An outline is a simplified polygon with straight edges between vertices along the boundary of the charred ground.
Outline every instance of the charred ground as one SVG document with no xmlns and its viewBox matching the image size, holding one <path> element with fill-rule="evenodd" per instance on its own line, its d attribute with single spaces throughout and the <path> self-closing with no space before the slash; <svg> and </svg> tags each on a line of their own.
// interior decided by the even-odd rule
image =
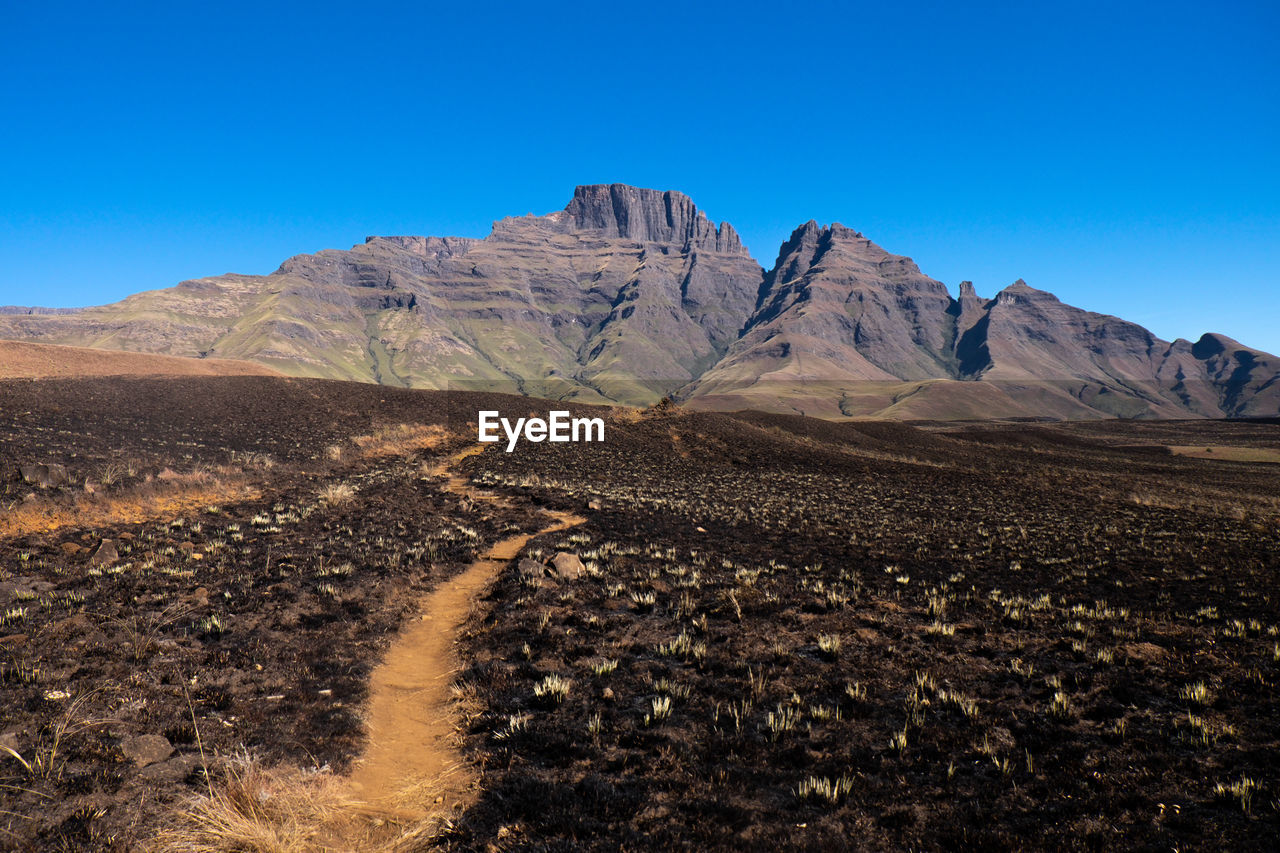
<svg viewBox="0 0 1280 853">
<path fill-rule="evenodd" d="M 29 763 L 60 741 L 49 773 L 30 772 L 4 753 L 0 842 L 16 849 L 127 849 L 147 840 L 168 803 L 203 786 L 204 766 L 244 748 L 277 762 L 344 768 L 360 747 L 360 708 L 369 672 L 422 591 L 462 568 L 485 542 L 535 527 L 534 508 L 550 504 L 588 516 L 587 525 L 531 543 L 535 561 L 569 549 L 588 564 L 576 581 L 508 568 L 469 626 L 459 692 L 467 710 L 466 747 L 483 774 L 480 799 L 439 843 L 457 849 L 819 848 L 1266 847 L 1280 830 L 1277 574 L 1280 570 L 1280 493 L 1274 465 L 1173 457 L 1165 446 L 1277 448 L 1280 426 L 1213 422 L 1051 425 L 836 424 L 782 416 L 611 412 L 603 445 L 523 445 L 512 455 L 491 449 L 462 463 L 474 482 L 516 498 L 511 508 L 472 504 L 445 493 L 423 467 L 470 439 L 462 427 L 483 407 L 515 412 L 547 406 L 523 399 L 408 391 L 334 382 L 241 378 L 0 382 L 0 516 L 45 506 L 44 527 L 0 538 L 1 738 Z M 114 501 L 138 514 L 138 494 L 159 517 L 86 527 L 64 522 Z M 42 490 L 21 481 L 20 464 L 62 464 L 72 482 Z M 160 735 L 175 751 L 157 762 L 130 756 Z M 565 695 L 535 688 L 554 675 L 570 683 Z M 103 538 L 115 543 L 117 559 L 94 559 Z"/>
<path fill-rule="evenodd" d="M 111 379 L 0 382 L 0 519 L 30 516 L 40 529 L 0 539 L 0 741 L 22 756 L 0 755 L 0 849 L 133 850 L 153 836 L 166 807 L 204 785 L 204 771 L 245 749 L 269 761 L 343 770 L 361 746 L 360 710 L 369 672 L 423 591 L 469 564 L 477 550 L 527 521 L 524 512 L 472 506 L 440 489 L 425 464 L 458 445 L 446 430 L 461 400 L 347 383 L 251 378 L 220 379 Z M 22 481 L 20 466 L 32 462 L 65 466 L 70 482 L 43 488 Z M 76 517 L 148 514 L 159 516 L 84 528 Z M 111 540 L 115 558 L 99 556 L 102 540 Z"/>
<path fill-rule="evenodd" d="M 966 848 L 1265 848 L 1277 835 L 1276 684 L 1280 669 L 1275 592 L 1280 559 L 1275 467 L 1177 459 L 1158 447 L 1118 448 L 1151 438 L 1147 425 L 1065 426 L 979 425 L 924 429 L 887 423 L 832 424 L 766 415 L 731 417 L 673 414 L 615 427 L 599 447 L 542 447 L 470 461 L 476 480 L 568 506 L 600 501 L 585 528 L 546 549 L 574 548 L 599 572 L 569 584 L 511 574 L 495 589 L 488 617 L 473 624 L 474 684 L 484 709 L 471 728 L 474 755 L 486 765 L 485 799 L 464 826 L 463 847 L 503 834 L 536 850 L 599 847 L 962 849 Z M 1161 424 L 1157 436 L 1183 444 L 1276 445 L 1275 425 L 1202 423 Z M 552 674 L 573 682 L 566 698 L 554 707 L 538 700 L 533 687 Z"/>
</svg>

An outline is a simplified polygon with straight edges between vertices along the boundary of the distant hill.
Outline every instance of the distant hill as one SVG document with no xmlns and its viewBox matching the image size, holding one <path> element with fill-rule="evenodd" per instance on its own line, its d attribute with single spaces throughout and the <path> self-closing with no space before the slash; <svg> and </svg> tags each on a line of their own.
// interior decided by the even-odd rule
<svg viewBox="0 0 1280 853">
<path fill-rule="evenodd" d="M 113 350 L 246 360 L 291 375 L 336 378 L 412 387 L 506 391 L 556 399 L 645 404 L 670 395 L 695 408 L 753 409 L 831 417 L 946 418 L 1020 417 L 1068 418 L 1273 416 L 1280 413 L 1280 359 L 1218 335 L 1167 343 L 1136 324 L 1069 306 L 1021 281 L 984 300 L 965 282 L 955 297 L 907 258 L 890 254 L 851 228 L 805 223 L 783 244 L 772 270 L 761 269 L 728 223 L 713 224 L 684 194 L 613 185 L 580 186 L 562 212 L 500 219 L 486 238 L 372 237 L 351 249 L 295 256 L 269 276 L 223 275 L 138 294 L 111 305 L 72 311 L 0 308 L 0 337 Z"/>
</svg>

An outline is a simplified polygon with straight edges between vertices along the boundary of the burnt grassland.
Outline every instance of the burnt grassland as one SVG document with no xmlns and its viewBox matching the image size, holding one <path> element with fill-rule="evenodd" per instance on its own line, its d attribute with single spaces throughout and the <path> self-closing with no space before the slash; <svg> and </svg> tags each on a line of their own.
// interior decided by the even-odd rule
<svg viewBox="0 0 1280 853">
<path fill-rule="evenodd" d="M 569 549 L 585 560 L 587 576 L 573 581 L 509 569 L 469 629 L 470 749 L 484 772 L 482 798 L 454 831 L 456 849 L 1272 849 L 1280 832 L 1278 587 L 1280 495 L 1276 466 L 1176 458 L 1162 444 L 1277 447 L 1280 427 L 1264 424 L 963 425 L 831 424 L 770 415 L 671 414 L 609 424 L 604 445 L 531 445 L 466 460 L 477 484 L 571 510 L 596 502 L 585 526 L 530 544 L 535 560 Z"/>
<path fill-rule="evenodd" d="M 183 380 L 119 379 L 0 383 L 0 517 L 12 519 L 23 507 L 42 506 L 36 530 L 0 538 L 0 850 L 143 850 L 170 809 L 247 753 L 263 764 L 344 771 L 362 746 L 360 711 L 371 669 L 424 592 L 467 565 L 481 547 L 537 522 L 521 511 L 473 505 L 442 490 L 428 465 L 461 444 L 448 428 L 458 399 L 346 383 L 240 378 Z M 65 465 L 72 482 L 43 489 L 23 482 L 18 469 L 26 462 Z M 253 500 L 214 501 L 232 479 L 253 490 Z M 88 514 L 108 519 L 123 506 L 123 519 L 88 528 L 75 522 Z M 133 520 L 140 505 L 161 515 Z M 175 508 L 175 494 L 196 501 Z M 106 539 L 114 554 L 98 553 Z"/>
<path fill-rule="evenodd" d="M 1277 584 L 1280 500 L 1276 466 L 1172 456 L 1167 446 L 1277 448 L 1280 428 L 1270 424 L 842 425 L 782 416 L 611 412 L 604 444 L 494 446 L 462 463 L 473 482 L 515 498 L 510 508 L 445 493 L 430 466 L 467 442 L 478 409 L 545 413 L 549 404 L 520 398 L 417 392 L 329 381 L 241 378 L 0 381 L 0 554 L 0 850 L 143 849 L 169 810 L 247 752 L 267 764 L 344 771 L 361 748 L 360 712 L 370 671 L 422 594 L 504 535 L 537 528 L 536 509 L 547 504 L 589 517 L 587 525 L 534 540 L 524 555 L 540 563 L 563 549 L 581 556 L 587 573 L 574 581 L 511 565 L 469 623 L 459 684 L 468 752 L 483 775 L 479 799 L 439 843 L 455 849 L 1055 848 L 1267 849 L 1279 833 Z M 63 465 L 70 482 L 41 488 L 22 481 L 21 464 Z"/>
</svg>

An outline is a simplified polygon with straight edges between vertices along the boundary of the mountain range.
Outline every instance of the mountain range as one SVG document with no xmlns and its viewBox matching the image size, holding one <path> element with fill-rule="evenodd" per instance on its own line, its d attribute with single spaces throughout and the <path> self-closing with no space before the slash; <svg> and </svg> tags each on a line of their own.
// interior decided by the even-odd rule
<svg viewBox="0 0 1280 853">
<path fill-rule="evenodd" d="M 295 256 L 266 276 L 231 274 L 185 281 L 172 288 L 139 293 L 111 305 L 73 310 L 0 308 L 0 338 L 148 353 L 246 360 L 290 375 L 345 379 L 412 387 L 510 391 L 545 398 L 647 405 L 667 395 L 696 408 L 772 410 L 826 417 L 965 418 L 1244 417 L 1280 414 L 1280 359 L 1216 334 L 1167 342 L 1129 321 L 1072 307 L 1020 280 L 986 300 L 963 281 L 956 297 L 906 257 L 891 254 L 851 228 L 807 222 L 795 230 L 768 271 L 755 261 L 729 223 L 713 224 L 684 194 L 613 185 L 580 186 L 562 211 L 501 219 L 485 239 L 407 236 L 372 237 L 350 249 Z"/>
</svg>

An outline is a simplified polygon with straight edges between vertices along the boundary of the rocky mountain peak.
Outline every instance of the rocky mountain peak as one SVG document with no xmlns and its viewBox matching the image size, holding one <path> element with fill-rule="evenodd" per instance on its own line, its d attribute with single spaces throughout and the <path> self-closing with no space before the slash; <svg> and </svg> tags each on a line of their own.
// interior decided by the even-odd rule
<svg viewBox="0 0 1280 853">
<path fill-rule="evenodd" d="M 744 251 L 738 233 L 726 222 L 717 227 L 699 210 L 689 197 L 680 192 L 646 189 L 623 184 L 579 185 L 564 212 L 568 218 L 568 226 L 573 230 L 603 231 L 606 236 L 645 242 L 661 242 L 682 245 L 690 244 L 709 250 L 739 253 Z"/>
<path fill-rule="evenodd" d="M 996 295 L 996 304 L 1002 306 L 1043 301 L 1058 302 L 1057 298 L 1048 292 L 1031 287 L 1024 280 L 1020 278 L 1000 291 Z"/>
<path fill-rule="evenodd" d="M 828 227 L 826 230 L 832 240 L 847 241 L 864 241 L 869 243 L 861 232 L 855 230 L 847 227 L 837 222 Z"/>
<path fill-rule="evenodd" d="M 978 296 L 972 282 L 967 280 L 960 282 L 958 300 L 949 308 L 957 317 L 957 345 L 961 336 L 979 322 L 984 314 L 985 301 Z M 962 355 L 960 359 L 963 363 L 964 359 Z"/>
<path fill-rule="evenodd" d="M 790 237 L 782 246 L 780 254 L 787 254 L 805 246 L 812 247 L 817 245 L 821 242 L 834 242 L 863 241 L 868 242 L 862 234 L 837 222 L 827 226 L 822 226 L 815 220 L 811 219 L 795 229 Z"/>
</svg>

